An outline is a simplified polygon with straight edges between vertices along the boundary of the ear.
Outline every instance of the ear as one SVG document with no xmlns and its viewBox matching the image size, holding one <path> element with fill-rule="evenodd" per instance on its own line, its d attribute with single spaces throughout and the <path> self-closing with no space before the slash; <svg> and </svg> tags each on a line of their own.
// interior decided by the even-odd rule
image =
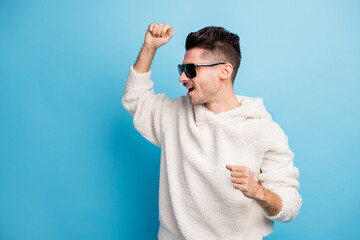
<svg viewBox="0 0 360 240">
<path fill-rule="evenodd" d="M 219 76 L 221 80 L 231 79 L 231 75 L 233 71 L 233 66 L 229 63 L 227 63 L 221 66 Z"/>
</svg>

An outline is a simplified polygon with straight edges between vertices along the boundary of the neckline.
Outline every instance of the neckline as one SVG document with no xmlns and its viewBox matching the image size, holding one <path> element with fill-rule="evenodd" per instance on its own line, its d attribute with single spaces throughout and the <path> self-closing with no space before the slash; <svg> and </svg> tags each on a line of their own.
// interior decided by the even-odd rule
<svg viewBox="0 0 360 240">
<path fill-rule="evenodd" d="M 225 117 L 228 115 L 231 115 L 236 112 L 242 110 L 243 106 L 243 101 L 245 98 L 245 96 L 237 95 L 236 96 L 236 97 L 240 105 L 240 106 L 221 112 L 217 114 L 216 114 L 209 109 L 207 107 L 205 104 L 197 105 L 193 106 L 194 108 L 194 112 L 196 116 L 196 120 L 200 122 L 203 121 L 209 121 L 220 118 Z"/>
</svg>

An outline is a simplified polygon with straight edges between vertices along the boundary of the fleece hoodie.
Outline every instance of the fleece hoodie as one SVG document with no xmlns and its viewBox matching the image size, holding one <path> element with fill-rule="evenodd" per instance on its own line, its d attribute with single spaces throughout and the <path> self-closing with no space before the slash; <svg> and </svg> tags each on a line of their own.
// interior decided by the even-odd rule
<svg viewBox="0 0 360 240">
<path fill-rule="evenodd" d="M 159 217 L 160 225 L 158 235 L 159 240 L 211 240 L 215 239 L 228 240 L 258 240 L 272 233 L 274 222 L 290 222 L 296 218 L 302 204 L 302 199 L 299 193 L 298 170 L 293 163 L 294 153 L 289 149 L 287 137 L 280 126 L 274 121 L 264 106 L 262 98 L 235 95 L 241 106 L 221 113 L 215 114 L 204 105 L 198 105 L 192 106 L 187 96 L 181 96 L 175 99 L 170 98 L 163 94 L 154 94 L 153 82 L 150 78 L 151 70 L 146 73 L 137 73 L 131 65 L 122 100 L 123 105 L 133 118 L 134 126 L 140 134 L 153 144 L 161 148 L 159 195 Z M 249 167 L 255 179 L 264 187 L 278 195 L 282 201 L 281 211 L 276 216 L 268 216 L 262 208 L 255 200 L 248 198 L 239 190 L 234 188 L 231 179 L 231 171 L 225 168 L 227 164 Z"/>
</svg>

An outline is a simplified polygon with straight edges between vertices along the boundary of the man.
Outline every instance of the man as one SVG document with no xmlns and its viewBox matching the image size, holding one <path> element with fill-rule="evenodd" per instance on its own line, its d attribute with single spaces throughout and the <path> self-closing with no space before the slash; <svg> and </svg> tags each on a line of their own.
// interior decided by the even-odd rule
<svg viewBox="0 0 360 240">
<path fill-rule="evenodd" d="M 220 27 L 207 27 L 189 34 L 186 40 L 186 51 L 183 63 L 178 66 L 180 76 L 179 80 L 188 90 L 187 95 L 172 99 L 163 94 L 154 94 L 153 83 L 150 79 L 150 66 L 157 49 L 168 42 L 173 35 L 174 28 L 166 24 L 150 24 L 146 32 L 144 43 L 135 64 L 131 66 L 122 100 L 122 104 L 133 117 L 135 128 L 148 140 L 161 148 L 160 182 L 159 191 L 159 214 L 160 226 L 157 238 L 164 240 L 181 239 L 209 240 L 216 239 L 226 240 L 253 239 L 261 239 L 272 232 L 274 221 L 289 222 L 296 218 L 302 204 L 298 183 L 299 171 L 293 164 L 294 153 L 289 149 L 287 137 L 279 125 L 274 122 L 264 106 L 262 98 L 248 97 L 234 94 L 233 83 L 240 64 L 241 56 L 238 36 Z"/>
</svg>

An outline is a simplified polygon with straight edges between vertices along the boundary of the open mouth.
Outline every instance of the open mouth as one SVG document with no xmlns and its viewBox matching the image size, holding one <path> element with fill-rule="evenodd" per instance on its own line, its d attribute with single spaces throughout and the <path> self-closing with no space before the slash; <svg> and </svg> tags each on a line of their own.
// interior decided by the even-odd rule
<svg viewBox="0 0 360 240">
<path fill-rule="evenodd" d="M 187 95 L 188 96 L 195 90 L 195 86 L 189 83 L 183 83 L 184 87 L 188 90 Z"/>
<path fill-rule="evenodd" d="M 193 91 L 194 91 L 195 87 L 192 87 L 188 89 L 187 96 L 190 96 Z"/>
</svg>

